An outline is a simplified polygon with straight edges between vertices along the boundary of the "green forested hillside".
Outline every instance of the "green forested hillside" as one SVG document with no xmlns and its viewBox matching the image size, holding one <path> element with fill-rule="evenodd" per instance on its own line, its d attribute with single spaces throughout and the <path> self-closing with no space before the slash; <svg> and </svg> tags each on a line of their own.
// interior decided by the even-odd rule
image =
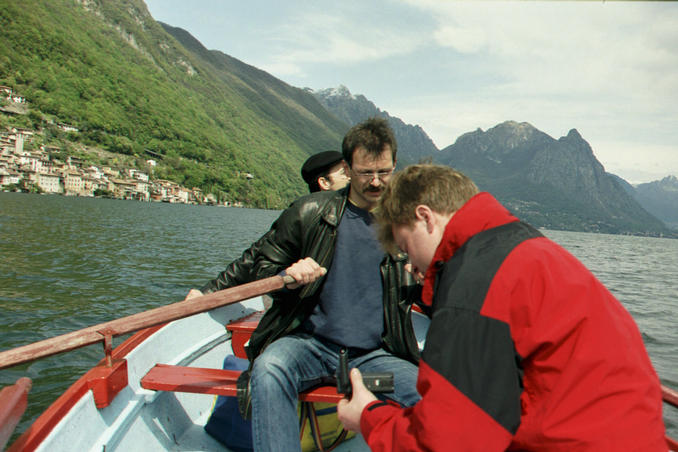
<svg viewBox="0 0 678 452">
<path fill-rule="evenodd" d="M 2 118 L 2 123 L 44 129 L 46 141 L 71 142 L 146 159 L 148 150 L 161 158 L 158 176 L 168 178 L 188 187 L 198 187 L 225 200 L 240 200 L 257 207 L 281 207 L 306 190 L 298 172 L 300 165 L 309 154 L 327 149 L 339 149 L 341 138 L 348 126 L 328 114 L 309 93 L 289 86 L 265 73 L 218 52 L 208 51 L 185 32 L 167 27 L 182 43 L 154 21 L 141 0 L 9 0 L 0 10 L 0 85 L 7 85 L 27 99 L 29 115 Z M 78 127 L 79 132 L 66 134 L 55 127 L 58 122 Z M 248 173 L 255 177 L 251 180 L 244 176 Z"/>
</svg>

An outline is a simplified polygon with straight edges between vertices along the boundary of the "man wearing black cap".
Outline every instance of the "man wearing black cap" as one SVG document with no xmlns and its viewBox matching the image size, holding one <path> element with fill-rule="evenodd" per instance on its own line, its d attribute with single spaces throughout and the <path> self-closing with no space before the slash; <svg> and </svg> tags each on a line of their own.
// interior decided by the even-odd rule
<svg viewBox="0 0 678 452">
<path fill-rule="evenodd" d="M 350 181 L 347 175 L 348 169 L 341 152 L 336 151 L 325 151 L 313 155 L 306 160 L 301 169 L 301 176 L 307 184 L 311 193 L 321 191 L 338 190 L 345 187 Z M 266 237 L 272 231 L 269 231 L 243 253 L 240 258 L 230 263 L 224 271 L 219 274 L 216 278 L 211 280 L 199 290 L 191 289 L 185 299 L 192 298 L 237 285 L 252 282 L 256 278 L 250 272 L 256 258 L 258 250 Z"/>
<path fill-rule="evenodd" d="M 310 192 L 333 190 L 337 190 L 346 186 L 349 180 L 347 175 L 348 169 L 341 153 L 336 151 L 325 151 L 313 155 L 306 160 L 301 169 L 301 173 L 302 177 L 309 187 Z"/>
</svg>

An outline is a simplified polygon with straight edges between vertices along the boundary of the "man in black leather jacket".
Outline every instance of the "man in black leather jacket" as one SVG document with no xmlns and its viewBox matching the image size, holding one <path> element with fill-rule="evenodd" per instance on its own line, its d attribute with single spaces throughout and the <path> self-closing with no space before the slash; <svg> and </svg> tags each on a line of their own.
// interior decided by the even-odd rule
<svg viewBox="0 0 678 452">
<path fill-rule="evenodd" d="M 256 266 L 256 280 L 286 271 L 286 265 L 302 256 L 313 259 L 320 267 L 330 270 L 339 222 L 343 214 L 348 198 L 350 186 L 341 190 L 303 197 L 293 203 L 277 220 L 272 236 L 263 238 L 258 254 L 267 256 L 269 260 L 259 259 Z M 406 360 L 416 363 L 419 357 L 418 347 L 411 322 L 412 303 L 418 299 L 420 291 L 410 273 L 404 269 L 408 257 L 403 254 L 396 256 L 385 254 L 379 267 L 384 291 L 383 297 L 384 321 L 383 345 L 385 349 Z M 318 302 L 319 289 L 325 280 L 321 278 L 294 291 L 285 291 L 274 295 L 274 303 L 264 316 L 250 339 L 247 349 L 248 358 L 252 361 L 262 352 L 265 347 L 276 339 L 295 330 L 311 313 Z M 305 238 L 293 233 L 300 230 L 306 231 Z M 278 241 L 288 248 L 277 245 Z"/>
<path fill-rule="evenodd" d="M 367 372 L 394 372 L 396 390 L 388 397 L 404 405 L 411 405 L 419 399 L 416 389 L 417 362 L 419 353 L 411 321 L 411 305 L 419 291 L 410 274 L 404 270 L 406 257 L 385 255 L 372 232 L 369 210 L 374 207 L 395 167 L 397 147 L 393 133 L 384 119 L 371 119 L 352 128 L 343 139 L 342 152 L 350 169 L 351 185 L 343 190 L 314 193 L 298 199 L 279 216 L 269 234 L 262 239 L 253 268 L 256 279 L 286 272 L 302 285 L 273 294 L 273 304 L 263 317 L 251 338 L 246 351 L 250 362 L 253 438 L 255 450 L 279 450 L 285 452 L 299 450 L 299 434 L 296 410 L 297 394 L 321 382 L 324 377 L 335 374 L 340 349 L 348 349 L 349 365 Z M 235 266 L 226 278 L 238 279 L 239 271 L 250 272 L 249 268 Z"/>
</svg>

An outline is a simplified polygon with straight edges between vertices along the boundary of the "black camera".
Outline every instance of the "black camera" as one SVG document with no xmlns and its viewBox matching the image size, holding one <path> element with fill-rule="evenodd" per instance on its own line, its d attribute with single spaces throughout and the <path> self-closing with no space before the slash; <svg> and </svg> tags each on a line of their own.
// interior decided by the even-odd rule
<svg viewBox="0 0 678 452">
<path fill-rule="evenodd" d="M 362 373 L 363 382 L 367 389 L 374 393 L 386 393 L 394 391 L 394 378 L 393 373 Z M 347 353 L 345 349 L 341 349 L 339 353 L 339 365 L 337 371 L 337 392 L 344 395 L 349 399 L 352 394 L 352 387 L 349 376 L 348 361 Z"/>
</svg>

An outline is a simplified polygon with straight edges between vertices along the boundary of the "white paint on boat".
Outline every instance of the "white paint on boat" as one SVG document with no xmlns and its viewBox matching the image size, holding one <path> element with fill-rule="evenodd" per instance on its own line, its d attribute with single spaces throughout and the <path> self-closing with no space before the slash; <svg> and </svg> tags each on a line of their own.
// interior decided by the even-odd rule
<svg viewBox="0 0 678 452">
<path fill-rule="evenodd" d="M 211 412 L 215 399 L 213 395 L 155 391 L 140 388 L 140 379 L 157 363 L 198 367 L 221 368 L 225 357 L 231 353 L 230 334 L 225 327 L 229 322 L 264 308 L 263 299 L 259 297 L 253 299 L 169 323 L 150 336 L 126 356 L 128 368 L 128 386 L 120 392 L 109 406 L 101 409 L 96 408 L 92 392 L 88 391 L 76 403 L 42 442 L 37 450 L 53 452 L 90 451 L 104 452 L 121 451 L 229 451 L 224 446 L 206 433 L 203 428 Z M 370 450 L 359 435 L 336 447 L 336 452 L 365 452 Z M 424 315 L 415 314 L 414 318 L 420 346 L 423 346 L 428 319 Z"/>
</svg>

